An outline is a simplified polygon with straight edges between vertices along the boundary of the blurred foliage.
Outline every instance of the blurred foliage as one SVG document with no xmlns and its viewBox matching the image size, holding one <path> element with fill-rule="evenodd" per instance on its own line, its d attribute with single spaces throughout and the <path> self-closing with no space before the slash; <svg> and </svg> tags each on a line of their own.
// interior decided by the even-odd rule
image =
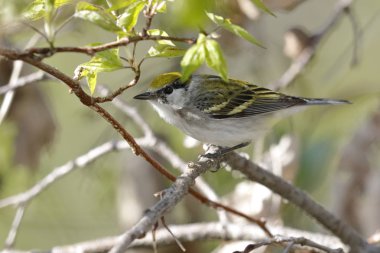
<svg viewBox="0 0 380 253">
<path fill-rule="evenodd" d="M 351 66 L 353 42 L 353 35 L 350 23 L 345 17 L 323 42 L 312 62 L 295 82 L 284 91 L 290 94 L 314 97 L 348 98 L 354 104 L 345 106 L 313 108 L 281 121 L 267 137 L 265 147 L 271 146 L 283 133 L 291 133 L 300 139 L 295 183 L 309 192 L 327 206 L 331 197 L 331 188 L 341 150 L 361 124 L 378 108 L 380 91 L 378 69 L 380 32 L 378 34 L 380 1 L 366 1 L 355 2 L 353 12 L 362 32 L 359 42 L 357 65 Z M 200 65 L 204 62 L 223 76 L 229 76 L 262 84 L 278 79 L 291 63 L 282 53 L 282 35 L 292 27 L 302 26 L 312 32 L 317 30 L 330 15 L 334 6 L 333 1 L 307 1 L 290 12 L 275 12 L 276 16 L 264 15 L 256 22 L 247 19 L 234 5 L 233 1 L 199 0 L 167 2 L 166 14 L 158 14 L 153 20 L 153 28 L 159 29 L 160 34 L 196 37 L 204 32 L 213 32 L 216 26 L 207 16 L 205 11 L 231 19 L 232 24 L 237 24 L 249 34 L 253 34 L 266 49 L 255 46 L 225 31 L 216 30 L 222 37 L 208 39 L 212 44 L 212 52 L 217 52 L 214 61 L 189 61 L 181 64 L 186 67 L 196 63 L 189 73 L 199 68 L 199 72 L 212 72 Z M 27 210 L 17 242 L 18 248 L 47 248 L 54 245 L 76 242 L 119 233 L 122 229 L 117 214 L 117 196 L 121 170 L 139 170 L 123 161 L 124 152 L 109 155 L 84 169 L 71 174 L 50 188 L 35 199 Z M 43 150 L 38 171 L 34 173 L 23 167 L 13 165 L 14 139 L 18 133 L 9 121 L 0 126 L 0 197 L 5 197 L 27 189 L 53 169 L 86 152 L 93 147 L 111 139 L 120 138 L 115 132 L 92 112 L 83 107 L 65 86 L 49 81 L 40 84 L 45 93 L 58 128 L 58 133 L 50 150 Z M 125 14 L 119 23 L 103 0 L 89 1 L 76 11 L 77 18 L 70 21 L 55 35 L 43 23 L 51 21 L 36 20 L 29 23 L 48 33 L 55 45 L 79 46 L 113 41 L 123 36 L 130 36 L 134 29 L 144 26 L 144 18 L 139 4 L 128 10 L 116 8 L 129 1 L 113 0 L 114 11 Z M 146 88 L 152 77 L 163 72 L 180 70 L 180 60 L 167 58 L 171 56 L 167 50 L 180 50 L 176 56 L 182 56 L 185 48 L 180 44 L 164 40 L 164 46 L 158 42 L 148 42 L 138 46 L 136 53 L 139 57 L 145 57 L 150 50 L 152 58 L 147 59 L 142 66 L 142 76 L 138 85 L 124 93 L 121 97 L 136 106 L 152 127 L 154 131 L 187 161 L 194 160 L 201 151 L 199 146 L 190 149 L 183 146 L 184 135 L 177 129 L 163 122 L 148 105 L 131 101 L 133 96 Z M 114 89 L 129 82 L 132 76 L 128 69 L 122 68 L 119 57 L 131 55 L 132 50 L 129 46 L 118 51 L 106 51 L 91 58 L 83 55 L 71 54 L 59 54 L 45 61 L 72 76 L 76 68 L 81 64 L 89 70 L 82 76 L 90 79 L 101 70 L 105 72 L 95 78 L 97 83 L 106 84 Z M 23 47 L 35 32 L 19 22 L 20 13 L 31 1 L 12 1 L 2 0 L 0 14 L 1 24 L 0 35 L 13 47 Z M 242 178 L 223 169 L 216 173 L 208 173 L 205 178 L 220 195 L 228 194 Z M 286 207 L 283 215 L 287 225 L 311 228 L 315 224 L 292 208 Z M 183 203 L 167 216 L 175 216 L 176 211 L 180 212 L 176 223 L 192 220 L 205 220 L 202 214 L 207 213 L 208 219 L 213 219 L 214 211 L 204 207 L 190 219 Z M 13 215 L 13 208 L 0 209 L 0 248 L 9 229 Z M 60 7 L 56 19 L 60 25 L 72 15 L 79 1 L 72 1 Z M 111 110 L 134 136 L 141 134 L 138 127 L 114 109 Z M 136 178 L 137 184 L 144 185 L 146 178 Z M 243 150 L 252 156 L 253 146 Z M 47 41 L 40 41 L 38 46 L 48 46 Z M 95 88 L 94 82 L 90 87 L 92 92 Z M 165 184 L 155 190 L 163 190 Z M 96 24 L 100 19 L 102 25 Z M 108 73 L 116 69 L 122 70 Z M 157 54 L 163 58 L 156 58 Z"/>
</svg>

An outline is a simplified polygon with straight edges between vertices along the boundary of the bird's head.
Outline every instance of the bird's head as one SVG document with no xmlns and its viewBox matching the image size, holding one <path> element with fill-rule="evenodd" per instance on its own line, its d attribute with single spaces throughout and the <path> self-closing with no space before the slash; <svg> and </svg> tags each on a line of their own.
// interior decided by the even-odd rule
<svg viewBox="0 0 380 253">
<path fill-rule="evenodd" d="M 158 101 L 159 103 L 172 105 L 180 107 L 184 104 L 186 100 L 186 96 L 184 96 L 187 90 L 188 82 L 181 82 L 181 74 L 177 72 L 171 72 L 169 73 L 165 73 L 158 76 L 152 81 L 149 87 L 148 91 L 135 96 L 134 99 L 146 100 L 150 100 L 152 102 Z"/>
</svg>

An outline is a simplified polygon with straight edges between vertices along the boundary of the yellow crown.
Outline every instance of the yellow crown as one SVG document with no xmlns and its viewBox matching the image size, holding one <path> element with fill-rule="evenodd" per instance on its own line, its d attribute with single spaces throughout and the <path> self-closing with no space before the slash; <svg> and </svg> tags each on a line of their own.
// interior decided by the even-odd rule
<svg viewBox="0 0 380 253">
<path fill-rule="evenodd" d="M 181 74 L 178 72 L 168 72 L 170 73 L 165 73 L 158 76 L 151 82 L 150 87 L 150 88 L 154 89 L 158 89 L 161 88 L 166 85 L 181 77 Z"/>
</svg>

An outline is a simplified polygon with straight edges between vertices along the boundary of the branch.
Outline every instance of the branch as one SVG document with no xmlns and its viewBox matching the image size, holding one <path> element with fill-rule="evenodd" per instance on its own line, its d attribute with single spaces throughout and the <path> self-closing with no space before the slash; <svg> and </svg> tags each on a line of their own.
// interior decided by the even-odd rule
<svg viewBox="0 0 380 253">
<path fill-rule="evenodd" d="M 234 169 L 238 170 L 251 180 L 259 183 L 265 186 L 302 209 L 337 236 L 344 242 L 351 247 L 351 251 L 356 253 L 365 252 L 370 252 L 372 253 L 379 252 L 380 249 L 370 245 L 351 227 L 337 218 L 323 207 L 310 198 L 306 193 L 295 187 L 281 178 L 271 173 L 236 153 L 232 153 L 227 155 L 226 163 L 230 165 Z"/>
<path fill-rule="evenodd" d="M 259 242 L 267 240 L 267 236 L 257 226 L 249 224 L 234 224 L 230 223 L 224 224 L 212 222 L 208 223 L 197 223 L 181 225 L 170 225 L 170 229 L 181 242 L 203 242 L 212 240 L 231 241 L 246 241 Z M 116 243 L 119 238 L 117 235 L 113 237 L 107 237 L 89 241 L 81 242 L 69 245 L 57 246 L 51 249 L 42 251 L 38 250 L 32 251 L 35 253 L 50 252 L 59 253 L 82 252 L 92 253 L 105 252 L 111 249 Z M 345 246 L 336 237 L 289 228 L 281 226 L 269 226 L 270 230 L 276 234 L 280 234 L 286 237 L 304 237 L 314 242 L 330 248 L 341 248 L 346 250 Z M 176 240 L 168 233 L 166 229 L 162 228 L 156 231 L 156 242 L 158 246 L 174 245 Z M 151 237 L 145 236 L 145 237 L 135 241 L 130 246 L 130 248 L 151 248 L 153 243 Z M 27 253 L 27 251 L 9 250 L 6 253 Z"/>
<path fill-rule="evenodd" d="M 137 68 L 133 67 L 132 68 L 133 72 L 134 70 L 135 75 L 134 77 L 128 84 L 120 86 L 120 87 L 111 93 L 106 96 L 102 97 L 96 97 L 94 98 L 94 102 L 98 103 L 102 103 L 111 101 L 121 94 L 126 90 L 129 88 L 130 88 L 137 84 L 140 78 L 141 74 L 140 69 L 140 64 Z"/>
<path fill-rule="evenodd" d="M 288 244 L 285 249 L 283 253 L 288 253 L 295 245 L 306 246 L 309 248 L 311 248 L 313 252 L 317 249 L 324 252 L 331 253 L 343 253 L 343 250 L 339 248 L 337 249 L 332 249 L 323 245 L 317 243 L 304 237 L 293 237 L 275 236 L 275 237 L 267 239 L 265 239 L 257 243 L 247 245 L 243 251 L 235 251 L 232 253 L 249 253 L 256 249 L 257 249 L 263 246 L 266 246 L 279 244 L 284 245 Z"/>
<path fill-rule="evenodd" d="M 185 172 L 179 176 L 170 188 L 166 189 L 163 193 L 163 198 L 147 211 L 140 221 L 118 238 L 115 246 L 111 249 L 110 253 L 123 253 L 135 239 L 143 237 L 165 213 L 176 205 L 189 191 L 191 186 L 195 183 L 195 179 L 206 171 L 219 166 L 219 161 L 217 161 L 203 157 L 201 157 L 198 162 L 189 164 Z"/>
<path fill-rule="evenodd" d="M 11 106 L 15 93 L 14 89 L 10 89 L 5 95 L 1 105 L 0 112 L 0 124 L 2 123 L 6 116 Z M 21 61 L 15 61 L 14 63 L 13 61 L 13 66 L 11 76 L 10 74 L 9 86 L 15 86 L 18 81 L 20 75 L 23 68 L 23 64 L 25 64 Z M 40 38 L 39 35 L 34 35 L 28 42 L 26 46 L 26 47 L 30 47 L 36 44 Z"/>
<path fill-rule="evenodd" d="M 16 206 L 27 205 L 27 203 L 39 195 L 55 182 L 61 179 L 76 169 L 84 167 L 98 159 L 102 156 L 109 153 L 109 152 L 122 150 L 130 147 L 123 141 L 111 141 L 105 143 L 70 161 L 63 165 L 56 168 L 27 191 L 0 200 L 0 208 L 4 208 L 10 206 Z M 221 209 L 241 217 L 256 224 L 269 236 L 271 236 L 271 232 L 267 229 L 265 221 L 251 217 L 239 211 L 218 202 L 218 198 L 212 195 L 213 191 L 207 186 L 203 185 L 202 189 L 209 195 L 211 195 L 211 199 L 207 198 L 193 189 L 188 190 L 192 195 L 202 203 L 207 205 L 216 209 Z M 148 137 L 143 137 L 145 138 L 135 140 L 139 145 L 152 148 L 156 148 L 159 152 L 168 152 L 163 149 L 163 144 L 157 143 Z M 226 220 L 222 218 L 221 220 Z"/>
<path fill-rule="evenodd" d="M 7 84 L 0 87 L 0 95 L 24 86 L 35 82 L 47 79 L 47 77 L 44 72 L 40 71 L 38 71 L 31 74 L 18 78 L 18 80 L 11 85 L 10 83 Z"/>
<path fill-rule="evenodd" d="M 6 116 L 9 110 L 12 103 L 14 97 L 15 91 L 11 89 L 10 91 L 6 93 L 3 100 L 1 104 L 0 113 L 0 124 L 2 123 Z M 21 61 L 16 61 L 14 62 L 13 63 L 12 72 L 9 80 L 10 86 L 13 86 L 17 81 L 22 70 L 23 66 L 23 62 Z"/>
<path fill-rule="evenodd" d="M 76 169 L 81 168 L 86 166 L 100 157 L 112 151 L 124 149 L 128 147 L 124 141 L 111 141 L 103 144 L 78 157 L 75 159 L 70 161 L 63 165 L 56 168 L 31 188 L 24 192 L 4 199 L 0 200 L 0 209 L 11 205 L 16 206 L 24 205 L 37 196 L 45 190 L 52 184 L 57 181 L 61 179 L 68 174 Z M 137 140 L 142 146 L 146 140 L 142 139 L 141 140 Z"/>
<path fill-rule="evenodd" d="M 349 9 L 351 4 L 352 4 L 353 0 L 339 0 L 336 5 L 333 13 L 330 18 L 322 28 L 317 32 L 313 35 L 310 36 L 310 39 L 306 47 L 297 58 L 293 60 L 292 64 L 290 66 L 283 74 L 278 80 L 268 85 L 270 88 L 276 90 L 281 89 L 287 86 L 294 81 L 307 65 L 310 62 L 316 51 L 316 49 L 323 37 L 325 37 L 332 28 L 334 28 L 337 23 Z M 356 31 L 354 22 L 352 22 L 355 34 L 356 36 Z"/>
<path fill-rule="evenodd" d="M 145 36 L 135 36 L 123 38 L 119 40 L 113 42 L 105 43 L 97 46 L 89 47 L 91 46 L 81 47 L 56 47 L 52 48 L 50 47 L 32 48 L 28 49 L 21 53 L 21 56 L 26 57 L 32 57 L 36 58 L 40 60 L 44 58 L 49 57 L 57 53 L 69 52 L 86 54 L 91 56 L 98 52 L 104 51 L 110 49 L 128 45 L 132 43 L 143 41 L 149 41 L 168 40 L 186 43 L 189 44 L 194 44 L 196 41 L 196 39 L 190 38 L 174 37 L 170 36 L 150 35 Z"/>
<path fill-rule="evenodd" d="M 25 212 L 25 205 L 20 205 L 17 210 L 10 230 L 6 239 L 5 244 L 5 248 L 10 249 L 8 248 L 12 248 L 15 242 L 17 234 L 19 228 L 23 217 Z"/>
</svg>

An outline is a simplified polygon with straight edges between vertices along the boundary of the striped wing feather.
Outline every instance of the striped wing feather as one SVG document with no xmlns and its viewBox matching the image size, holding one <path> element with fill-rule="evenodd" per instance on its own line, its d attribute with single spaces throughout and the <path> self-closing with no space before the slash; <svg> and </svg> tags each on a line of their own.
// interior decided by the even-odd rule
<svg viewBox="0 0 380 253">
<path fill-rule="evenodd" d="M 214 93 L 211 100 L 209 94 L 200 94 L 194 102 L 197 107 L 211 117 L 216 119 L 233 118 L 240 118 L 273 112 L 297 105 L 301 105 L 307 103 L 304 99 L 296 97 L 290 96 L 275 92 L 265 88 L 250 84 L 243 84 L 239 82 L 231 79 L 229 83 L 225 83 L 219 79 L 215 78 L 214 82 L 218 82 L 217 85 L 213 84 Z"/>
</svg>

